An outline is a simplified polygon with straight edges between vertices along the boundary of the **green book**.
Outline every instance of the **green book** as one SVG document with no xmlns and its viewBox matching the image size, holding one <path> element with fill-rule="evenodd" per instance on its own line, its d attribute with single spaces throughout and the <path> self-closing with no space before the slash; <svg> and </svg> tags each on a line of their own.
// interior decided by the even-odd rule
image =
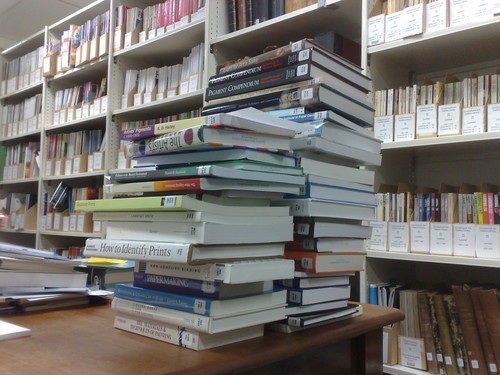
<svg viewBox="0 0 500 375">
<path fill-rule="evenodd" d="M 244 215 L 251 216 L 289 216 L 289 207 L 279 207 L 257 206 L 253 207 L 247 206 L 227 206 L 204 201 L 185 195 L 173 195 L 171 196 L 160 196 L 108 199 L 84 200 L 77 200 L 75 206 L 75 211 L 87 211 L 91 212 L 108 211 L 205 211 L 203 212 L 232 216 L 240 216 Z"/>
</svg>

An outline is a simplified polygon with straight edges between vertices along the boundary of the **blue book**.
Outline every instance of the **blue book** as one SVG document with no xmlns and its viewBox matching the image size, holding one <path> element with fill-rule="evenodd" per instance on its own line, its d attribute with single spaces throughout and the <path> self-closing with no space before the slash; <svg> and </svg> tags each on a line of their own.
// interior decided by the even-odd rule
<svg viewBox="0 0 500 375">
<path fill-rule="evenodd" d="M 378 289 L 376 284 L 370 284 L 369 289 L 369 303 L 374 305 L 378 305 Z"/>
<path fill-rule="evenodd" d="M 418 194 L 419 198 L 419 214 L 418 221 L 424 221 L 425 204 L 424 200 L 424 196 L 423 192 Z"/>
<path fill-rule="evenodd" d="M 276 288 L 271 292 L 263 293 L 255 295 L 221 300 L 214 300 L 206 298 L 190 296 L 164 292 L 127 285 L 120 284 L 115 287 L 115 296 L 121 298 L 133 301 L 197 314 L 207 316 L 228 316 L 253 312 L 278 307 L 285 306 L 286 302 L 286 290 Z"/>
<path fill-rule="evenodd" d="M 205 281 L 178 277 L 161 275 L 139 272 L 135 272 L 133 285 L 140 288 L 156 290 L 164 292 L 180 294 L 212 299 L 222 299 L 238 297 L 262 293 L 271 291 L 273 286 L 272 281 L 264 282 L 265 281 L 237 284 L 226 284 L 220 281 Z"/>
</svg>

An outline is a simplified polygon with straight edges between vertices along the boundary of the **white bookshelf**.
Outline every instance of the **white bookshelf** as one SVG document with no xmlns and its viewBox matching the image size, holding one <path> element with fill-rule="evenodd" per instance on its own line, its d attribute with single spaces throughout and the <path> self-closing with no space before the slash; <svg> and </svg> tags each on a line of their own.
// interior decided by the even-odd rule
<svg viewBox="0 0 500 375">
<path fill-rule="evenodd" d="M 10 99 L 11 100 L 19 99 L 23 99 L 37 94 L 42 92 L 43 84 L 43 82 L 37 82 L 26 87 L 22 88 L 10 93 L 8 93 L 2 96 L 0 96 L 0 100 Z"/>
<path fill-rule="evenodd" d="M 399 365 L 395 365 L 391 366 L 387 365 L 383 365 L 383 371 L 385 374 L 396 375 L 427 375 L 430 373 L 429 372 L 416 369 L 403 366 Z"/>
</svg>

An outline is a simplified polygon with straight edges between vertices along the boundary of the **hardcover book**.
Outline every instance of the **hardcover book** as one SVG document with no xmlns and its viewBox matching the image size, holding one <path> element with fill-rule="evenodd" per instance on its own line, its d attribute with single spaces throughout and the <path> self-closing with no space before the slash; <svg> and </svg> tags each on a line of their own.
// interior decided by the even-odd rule
<svg viewBox="0 0 500 375">
<path fill-rule="evenodd" d="M 295 270 L 298 271 L 313 273 L 346 272 L 354 272 L 364 270 L 364 264 L 366 253 L 320 253 L 300 251 L 286 251 L 284 257 L 295 260 Z"/>
</svg>

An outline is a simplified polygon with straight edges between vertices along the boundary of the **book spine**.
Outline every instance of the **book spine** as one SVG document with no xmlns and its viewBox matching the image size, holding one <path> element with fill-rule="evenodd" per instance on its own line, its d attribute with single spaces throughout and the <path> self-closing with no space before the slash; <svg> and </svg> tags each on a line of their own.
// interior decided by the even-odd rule
<svg viewBox="0 0 500 375">
<path fill-rule="evenodd" d="M 120 140 L 134 140 L 152 137 L 155 136 L 155 125 L 146 125 L 148 126 L 136 127 L 137 128 L 124 129 L 120 130 Z"/>
<path fill-rule="evenodd" d="M 443 295 L 435 294 L 433 297 L 435 308 L 436 316 L 439 328 L 440 336 L 444 357 L 446 368 L 446 373 L 459 374 L 457 363 L 455 359 L 449 324 L 448 323 L 445 309 L 444 304 Z"/>
<path fill-rule="evenodd" d="M 121 298 L 133 301 L 152 305 L 167 308 L 208 316 L 210 315 L 211 300 L 176 294 L 156 291 L 154 290 L 138 288 L 123 284 L 119 284 L 115 289 L 115 296 Z"/>
<path fill-rule="evenodd" d="M 199 280 L 152 274 L 135 272 L 134 275 L 134 286 L 147 289 L 151 289 L 164 292 L 175 293 L 205 298 L 217 299 L 219 298 L 220 282 L 208 282 Z"/>
<path fill-rule="evenodd" d="M 463 375 L 470 374 L 469 369 L 462 330 L 460 326 L 459 318 L 456 307 L 455 300 L 453 295 L 444 295 L 443 298 L 445 310 L 449 325 L 450 329 L 451 337 L 457 365 L 458 369 L 458 374 Z M 485 371 L 484 375 L 487 375 L 487 371 Z M 476 372 L 472 372 L 473 374 Z M 486 369 L 485 367 L 482 368 Z"/>
<path fill-rule="evenodd" d="M 216 264 L 196 265 L 179 264 L 166 262 L 140 262 L 138 269 L 142 272 L 159 275 L 175 277 L 187 278 L 205 281 L 210 281 L 223 280 L 225 272 L 224 267 L 218 266 Z"/>
<path fill-rule="evenodd" d="M 417 301 L 418 315 L 420 326 L 421 335 L 424 340 L 424 345 L 426 352 L 426 357 L 428 370 L 431 374 L 435 374 L 439 373 L 437 363 L 436 356 L 436 352 L 433 339 L 432 332 L 432 325 L 430 317 L 429 305 L 426 293 L 424 292 L 419 292 L 417 295 Z"/>
<path fill-rule="evenodd" d="M 438 374 L 446 374 L 446 368 L 441 339 L 441 333 L 439 327 L 437 315 L 436 311 L 436 307 L 432 293 L 428 293 L 427 295 L 429 306 L 429 312 L 431 323 L 432 334 L 436 353 L 436 358 L 438 370 Z"/>
<path fill-rule="evenodd" d="M 135 243 L 128 241 L 117 241 L 101 239 L 88 239 L 85 246 L 84 255 L 88 257 L 113 258 L 117 259 L 138 260 L 160 261 L 178 263 L 187 263 L 189 259 L 191 246 L 190 244 L 173 244 L 158 242 L 139 242 Z"/>
<path fill-rule="evenodd" d="M 136 156 L 157 154 L 181 150 L 185 148 L 192 148 L 195 146 L 205 145 L 203 138 L 203 126 L 198 126 L 175 132 L 131 143 L 125 145 L 127 158 L 137 157 Z"/>
<path fill-rule="evenodd" d="M 178 179 L 155 181 L 133 182 L 125 184 L 108 184 L 104 185 L 106 193 L 115 194 L 143 192 L 160 192 L 183 191 L 194 191 L 202 189 L 202 181 L 198 178 L 186 178 L 184 179 Z"/>
<path fill-rule="evenodd" d="M 292 66 L 266 72 L 229 82 L 211 86 L 206 89 L 205 99 L 207 101 L 234 95 L 242 94 L 248 92 L 291 83 L 298 81 L 306 80 L 311 78 L 310 73 L 311 64 L 308 62 L 303 63 L 301 62 Z"/>
<path fill-rule="evenodd" d="M 498 298 L 498 293 L 496 289 L 489 289 L 485 290 L 480 290 L 478 293 L 480 303 L 484 316 L 485 321 L 490 337 L 495 356 L 497 362 L 497 366 L 499 365 L 500 353 L 500 304 Z M 496 370 L 498 371 L 498 367 Z"/>
<path fill-rule="evenodd" d="M 113 298 L 111 308 L 119 312 L 124 313 L 133 317 L 149 319 L 156 321 L 179 326 L 199 331 L 208 332 L 210 319 L 209 317 L 193 314 L 185 313 L 173 314 L 169 309 L 165 309 L 160 307 L 127 300 L 119 298 Z"/>
<path fill-rule="evenodd" d="M 309 51 L 308 49 L 303 51 L 299 51 L 284 55 L 275 57 L 263 62 L 246 67 L 243 69 L 228 73 L 216 75 L 210 78 L 208 85 L 209 87 L 235 81 L 245 77 L 249 77 L 259 75 L 266 72 L 293 66 L 302 61 L 303 61 L 304 51 Z"/>
<path fill-rule="evenodd" d="M 227 2 L 228 16 L 228 28 L 229 32 L 233 32 L 237 30 L 237 15 L 236 4 L 236 0 L 228 0 Z"/>
<path fill-rule="evenodd" d="M 144 319 L 128 317 L 123 315 L 116 315 L 114 322 L 114 327 L 120 329 L 147 337 L 170 343 L 176 345 L 197 350 L 197 346 L 198 338 L 196 332 L 189 331 L 176 326 L 171 326 L 164 324 L 154 322 L 150 322 Z"/>
<path fill-rule="evenodd" d="M 159 179 L 179 178 L 193 176 L 208 176 L 212 174 L 212 166 L 204 166 L 196 167 L 183 167 L 163 169 L 146 171 L 118 173 L 110 174 L 110 181 L 116 181 L 122 183 L 131 182 L 135 182 L 139 180 L 148 181 Z"/>
</svg>

